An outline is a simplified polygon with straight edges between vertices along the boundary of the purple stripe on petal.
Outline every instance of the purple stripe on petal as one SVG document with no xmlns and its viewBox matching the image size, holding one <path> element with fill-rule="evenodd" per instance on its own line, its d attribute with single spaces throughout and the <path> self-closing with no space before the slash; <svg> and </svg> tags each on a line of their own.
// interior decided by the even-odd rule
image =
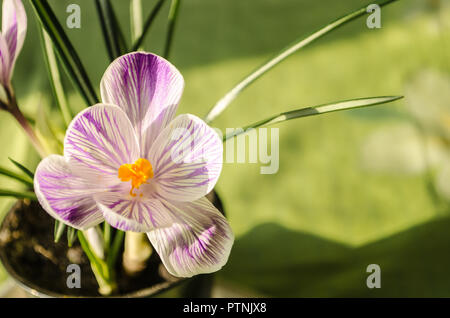
<svg viewBox="0 0 450 318">
<path fill-rule="evenodd" d="M 182 277 L 190 277 L 194 275 L 214 272 L 218 270 L 227 262 L 234 239 L 231 229 L 227 221 L 219 211 L 204 197 L 196 201 L 187 203 L 162 201 L 163 206 L 167 209 L 167 217 L 165 222 L 171 221 L 158 228 L 147 233 L 152 244 L 158 253 L 163 263 L 167 269 L 172 275 Z"/>
<path fill-rule="evenodd" d="M 161 130 L 173 119 L 184 87 L 184 80 L 176 68 L 166 60 L 154 54 L 139 52 L 122 55 L 108 67 L 101 81 L 101 94 L 103 102 L 117 105 L 124 110 L 136 130 L 141 150 L 141 158 L 145 155 Z"/>
<path fill-rule="evenodd" d="M 198 117 L 191 115 L 181 115 L 174 119 L 160 134 L 154 143 L 147 156 L 152 164 L 154 173 L 155 173 L 153 182 L 157 183 L 157 191 L 163 198 L 176 201 L 194 201 L 204 196 L 212 190 L 218 180 L 222 166 L 222 159 L 223 149 L 222 142 L 217 133 Z"/>
<path fill-rule="evenodd" d="M 124 112 L 118 106 L 98 104 L 89 108 L 77 115 L 70 125 L 66 133 L 64 148 L 65 157 L 73 164 L 80 167 L 87 173 L 89 171 L 96 177 L 110 179 L 109 183 L 119 182 L 118 173 L 119 167 L 123 164 L 132 163 L 138 158 L 139 150 L 136 136 L 129 120 Z"/>
<path fill-rule="evenodd" d="M 2 33 L 8 46 L 9 56 L 8 77 L 8 81 L 13 71 L 16 59 L 22 48 L 26 33 L 27 27 L 27 18 L 25 10 L 21 0 L 3 0 L 2 13 Z"/>
<path fill-rule="evenodd" d="M 10 77 L 10 55 L 8 49 L 8 45 L 3 35 L 3 34 L 0 33 L 0 82 L 3 86 L 7 86 L 9 85 Z"/>
<path fill-rule="evenodd" d="M 69 225 L 78 229 L 86 229 L 96 225 L 104 220 L 102 214 L 98 209 L 92 195 L 97 192 L 107 191 L 107 190 L 74 173 L 71 166 L 64 157 L 56 155 L 52 155 L 41 161 L 35 173 L 34 186 L 35 192 L 42 207 L 53 217 Z"/>
<path fill-rule="evenodd" d="M 159 201 L 153 199 L 147 200 L 143 200 L 139 197 L 132 197 L 129 195 L 122 193 L 103 193 L 94 196 L 94 199 L 97 203 L 98 208 L 101 210 L 105 219 L 111 226 L 124 231 L 143 232 L 147 232 L 154 228 L 163 222 L 165 218 L 164 214 L 165 210 Z"/>
</svg>

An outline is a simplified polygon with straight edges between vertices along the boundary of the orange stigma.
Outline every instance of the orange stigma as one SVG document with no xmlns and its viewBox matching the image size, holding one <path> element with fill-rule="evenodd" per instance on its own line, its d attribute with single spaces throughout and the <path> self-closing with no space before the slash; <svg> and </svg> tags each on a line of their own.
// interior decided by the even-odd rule
<svg viewBox="0 0 450 318">
<path fill-rule="evenodd" d="M 151 163 L 147 159 L 139 158 L 135 163 L 131 164 L 124 164 L 120 166 L 118 172 L 118 176 L 122 182 L 127 182 L 131 180 L 131 185 L 132 187 L 130 191 L 131 196 L 135 197 L 137 195 L 132 191 L 135 189 L 139 189 L 140 185 L 144 184 L 148 179 L 153 177 L 154 175 Z"/>
</svg>

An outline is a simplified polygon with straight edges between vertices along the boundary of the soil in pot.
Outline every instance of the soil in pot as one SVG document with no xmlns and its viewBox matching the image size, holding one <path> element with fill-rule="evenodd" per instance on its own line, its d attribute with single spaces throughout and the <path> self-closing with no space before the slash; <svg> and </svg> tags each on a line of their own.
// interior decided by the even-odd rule
<svg viewBox="0 0 450 318">
<path fill-rule="evenodd" d="M 63 235 L 59 243 L 54 243 L 54 221 L 40 206 L 37 202 L 28 203 L 20 200 L 6 217 L 0 230 L 0 255 L 5 268 L 19 283 L 48 296 L 101 296 L 98 292 L 98 284 L 93 274 L 88 260 L 77 240 L 70 249 Z M 156 253 L 152 253 L 145 269 L 135 276 L 131 277 L 124 272 L 121 266 L 117 266 L 117 282 L 120 295 L 143 296 L 139 292 L 147 289 L 147 294 L 152 294 L 163 290 L 180 280 L 168 274 Z M 68 288 L 66 282 L 68 276 L 72 273 L 66 273 L 69 264 L 79 264 L 81 271 L 81 288 Z"/>
</svg>

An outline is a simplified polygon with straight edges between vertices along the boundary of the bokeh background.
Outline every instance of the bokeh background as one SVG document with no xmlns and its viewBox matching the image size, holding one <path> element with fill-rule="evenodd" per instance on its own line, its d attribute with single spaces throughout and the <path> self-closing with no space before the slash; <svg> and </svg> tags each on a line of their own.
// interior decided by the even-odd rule
<svg viewBox="0 0 450 318">
<path fill-rule="evenodd" d="M 225 164 L 217 189 L 224 202 L 236 239 L 228 264 L 217 275 L 214 296 L 336 297 L 450 296 L 450 183 L 449 143 L 450 128 L 450 0 L 403 0 L 383 8 L 381 12 L 382 29 L 367 29 L 365 18 L 354 21 L 291 57 L 248 88 L 213 125 L 220 128 L 244 126 L 278 112 L 350 98 L 384 95 L 405 95 L 404 99 L 391 104 L 301 119 L 279 125 L 280 170 L 275 175 L 261 175 L 259 164 Z M 190 112 L 201 116 L 240 79 L 297 37 L 306 35 L 338 17 L 371 2 L 358 0 L 187 0 L 182 2 L 171 59 L 184 75 L 186 87 L 178 113 Z M 29 2 L 25 1 L 28 17 L 28 32 L 24 47 L 17 63 L 13 81 L 21 108 L 32 117 L 38 112 L 46 112 L 54 123 L 61 121 L 55 108 L 41 51 L 36 20 Z M 77 49 L 95 87 L 109 63 L 93 0 L 54 0 L 49 2 L 65 26 L 67 4 L 75 3 L 81 6 L 81 29 L 65 29 Z M 0 113 L 0 164 L 12 168 L 8 156 L 34 168 L 39 160 L 18 126 L 7 113 Z M 147 37 L 144 46 L 145 50 L 161 54 L 164 43 L 168 6 L 165 7 Z M 113 3 L 128 40 L 130 35 L 128 1 L 117 0 Z M 366 267 L 370 264 L 379 264 L 381 268 L 381 289 L 368 289 Z M 65 78 L 71 108 L 77 112 L 86 106 Z M 14 200 L 0 198 L 0 216 L 7 212 Z M 0 188 L 21 186 L 0 176 Z M 156 1 L 144 0 L 144 12 L 148 13 Z M 7 276 L 0 268 L 0 284 Z"/>
</svg>

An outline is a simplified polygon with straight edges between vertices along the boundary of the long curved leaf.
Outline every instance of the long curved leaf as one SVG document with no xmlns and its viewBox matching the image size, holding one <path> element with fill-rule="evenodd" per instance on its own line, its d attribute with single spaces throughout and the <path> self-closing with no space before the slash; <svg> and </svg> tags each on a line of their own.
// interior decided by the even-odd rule
<svg viewBox="0 0 450 318">
<path fill-rule="evenodd" d="M 27 176 L 22 175 L 14 172 L 4 167 L 0 166 L 0 175 L 3 175 L 14 179 L 24 184 L 29 187 L 33 187 L 33 181 Z"/>
<path fill-rule="evenodd" d="M 24 199 L 37 200 L 36 195 L 32 192 L 21 192 L 8 190 L 4 189 L 0 189 L 0 197 L 12 197 L 20 199 Z"/>
<path fill-rule="evenodd" d="M 288 57 L 321 37 L 367 13 L 367 5 L 359 9 L 338 19 L 306 37 L 297 39 L 266 62 L 241 81 L 227 93 L 213 106 L 205 117 L 205 121 L 208 123 L 212 121 L 223 112 L 234 99 L 246 88 L 263 75 Z M 398 0 L 378 0 L 373 2 L 381 7 Z"/>
<path fill-rule="evenodd" d="M 172 44 L 175 28 L 179 10 L 181 0 L 172 0 L 171 6 L 169 11 L 168 24 L 168 28 L 166 36 L 166 41 L 163 56 L 164 58 L 168 59 L 171 51 Z"/>
<path fill-rule="evenodd" d="M 65 229 L 66 229 L 66 224 L 60 221 L 55 219 L 54 232 L 54 242 L 57 243 L 58 243 L 63 234 Z"/>
<path fill-rule="evenodd" d="M 142 36 L 143 32 L 143 15 L 142 0 L 131 0 L 130 3 L 130 24 L 131 38 L 132 44 Z M 137 50 L 136 49 L 135 50 L 133 46 L 133 51 Z"/>
<path fill-rule="evenodd" d="M 38 28 L 40 33 L 43 50 L 43 53 L 47 68 L 49 79 L 54 96 L 62 115 L 66 127 L 69 125 L 73 117 L 72 113 L 70 109 L 66 98 L 61 80 L 57 62 L 53 46 L 51 39 L 47 33 L 43 28 L 39 26 Z"/>
<path fill-rule="evenodd" d="M 72 227 L 68 226 L 67 229 L 67 239 L 68 247 L 72 247 L 73 244 L 77 238 L 77 236 L 78 230 Z"/>
<path fill-rule="evenodd" d="M 69 77 L 72 81 L 88 105 L 93 105 L 99 101 L 99 100 L 79 57 L 56 17 L 54 13 L 49 5 L 47 0 L 31 0 L 31 3 L 44 29 L 45 29 L 52 40 L 55 48 Z"/>
<path fill-rule="evenodd" d="M 158 1 L 155 5 L 147 18 L 143 27 L 142 33 L 141 33 L 137 39 L 133 44 L 132 49 L 132 51 L 135 51 L 139 49 L 143 42 L 145 37 L 148 32 L 161 8 L 165 1 L 166 0 L 158 0 Z"/>
<path fill-rule="evenodd" d="M 34 179 L 34 173 L 30 170 L 20 163 L 9 157 L 7 158 L 18 168 L 32 179 Z"/>
<path fill-rule="evenodd" d="M 103 34 L 107 48 L 109 56 L 111 61 L 127 52 L 126 42 L 121 28 L 113 9 L 111 2 L 108 0 L 96 0 L 96 5 Z"/>
<path fill-rule="evenodd" d="M 267 126 L 289 120 L 333 112 L 345 110 L 365 107 L 377 105 L 392 102 L 404 97 L 402 96 L 383 96 L 381 97 L 374 97 L 353 99 L 315 106 L 302 108 L 295 110 L 281 113 L 267 118 L 247 126 L 240 130 L 227 135 L 223 139 L 225 142 L 226 140 L 244 133 L 249 129 L 255 128 L 263 126 Z"/>
</svg>

